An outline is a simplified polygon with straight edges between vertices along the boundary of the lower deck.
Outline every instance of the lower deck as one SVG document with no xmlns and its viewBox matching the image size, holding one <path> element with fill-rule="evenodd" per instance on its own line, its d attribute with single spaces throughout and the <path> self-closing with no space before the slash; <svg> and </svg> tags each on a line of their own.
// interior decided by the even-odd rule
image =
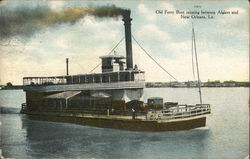
<svg viewBox="0 0 250 159">
<path fill-rule="evenodd" d="M 57 122 L 61 122 L 85 125 L 103 128 L 107 128 L 120 129 L 134 131 L 146 131 L 150 132 L 169 131 L 173 131 L 188 130 L 192 129 L 206 126 L 206 116 L 193 117 L 189 118 L 169 121 L 166 122 L 152 121 L 137 119 L 135 120 L 130 117 L 120 116 L 107 116 L 89 115 L 85 114 L 84 116 L 80 115 L 64 114 L 51 113 L 31 112 L 23 112 L 26 113 L 31 118 L 29 119 Z"/>
<path fill-rule="evenodd" d="M 29 91 L 26 90 L 26 101 L 25 108 L 29 111 L 52 112 L 79 111 L 77 112 L 86 111 L 96 111 L 94 112 L 102 111 L 106 111 L 107 109 L 115 111 L 115 112 L 120 111 L 127 111 L 126 103 L 131 100 L 138 100 L 142 97 L 143 93 L 143 89 L 122 89 L 120 90 L 98 90 L 65 91 L 51 92 Z"/>
</svg>

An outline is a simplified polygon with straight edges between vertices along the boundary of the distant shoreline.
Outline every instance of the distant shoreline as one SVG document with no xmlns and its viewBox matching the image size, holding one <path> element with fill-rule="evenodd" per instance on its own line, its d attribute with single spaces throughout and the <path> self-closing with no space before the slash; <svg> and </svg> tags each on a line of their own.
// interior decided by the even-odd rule
<svg viewBox="0 0 250 159">
<path fill-rule="evenodd" d="M 217 80 L 215 81 L 202 82 L 198 83 L 198 81 L 194 81 L 180 82 L 175 81 L 171 82 L 146 82 L 146 88 L 159 88 L 163 87 L 180 88 L 196 88 L 200 85 L 202 87 L 217 87 L 215 88 L 224 87 L 250 87 L 250 83 L 248 82 L 243 82 L 231 81 L 233 80 L 221 82 L 218 80 Z"/>
<path fill-rule="evenodd" d="M 249 88 L 249 86 L 200 86 L 203 88 Z M 151 86 L 147 86 L 144 88 L 199 88 L 197 87 L 181 87 L 175 86 L 176 87 L 171 86 L 173 87 L 169 86 L 154 86 L 156 87 Z M 0 91 L 3 90 L 23 90 L 23 88 L 4 88 L 0 89 Z"/>
<path fill-rule="evenodd" d="M 23 90 L 23 88 L 4 88 L 0 89 L 0 91 L 3 90 Z"/>
<path fill-rule="evenodd" d="M 200 86 L 203 88 L 241 88 L 242 87 L 247 88 L 250 86 Z M 197 87 L 192 87 L 182 86 L 184 87 L 180 86 L 180 87 L 177 86 L 173 87 L 175 86 L 170 87 L 172 86 L 162 86 L 156 87 L 158 86 L 153 87 L 149 86 L 144 87 L 147 88 L 199 88 L 196 86 Z"/>
<path fill-rule="evenodd" d="M 170 82 L 145 82 L 145 88 L 197 88 L 198 86 L 198 81 L 191 81 L 183 82 L 174 81 Z M 250 82 L 243 82 L 231 81 L 233 80 L 221 82 L 218 80 L 215 81 L 201 82 L 200 81 L 200 86 L 203 87 L 215 88 L 238 87 L 250 87 Z M 0 90 L 13 90 L 22 89 L 26 86 L 22 85 L 10 85 L 6 84 L 8 85 L 0 85 Z"/>
<path fill-rule="evenodd" d="M 22 85 L 14 85 L 12 86 L 2 86 L 0 87 L 1 89 L 0 90 L 12 90 L 23 89 L 24 86 Z"/>
</svg>

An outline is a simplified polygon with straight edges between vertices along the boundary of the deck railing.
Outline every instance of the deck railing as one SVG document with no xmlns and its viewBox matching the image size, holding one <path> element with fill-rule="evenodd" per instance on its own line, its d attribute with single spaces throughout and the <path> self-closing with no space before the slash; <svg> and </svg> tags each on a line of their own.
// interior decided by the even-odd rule
<svg viewBox="0 0 250 159">
<path fill-rule="evenodd" d="M 139 88 L 140 89 L 144 88 L 145 82 L 143 81 L 126 81 L 128 82 L 123 82 L 105 83 L 99 83 L 81 84 L 73 84 L 55 85 L 46 85 L 30 86 L 26 86 L 24 87 L 24 91 L 37 91 L 50 92 L 63 91 L 80 90 L 78 91 L 85 90 L 94 90 L 113 89 L 135 89 Z"/>
<path fill-rule="evenodd" d="M 33 86 L 42 85 L 56 85 L 75 84 L 82 84 L 101 83 L 114 83 L 119 82 L 138 81 L 145 81 L 144 73 L 143 71 L 135 70 L 127 70 L 125 71 L 111 72 L 95 74 L 96 73 L 90 74 L 77 75 L 67 76 L 61 76 L 41 77 L 24 77 L 23 80 L 23 85 L 29 86 L 29 85 Z"/>
<path fill-rule="evenodd" d="M 197 104 L 195 105 L 180 105 L 166 109 L 159 111 L 160 110 L 154 111 L 150 111 L 146 116 L 146 120 L 165 120 L 180 119 L 185 118 L 198 116 L 203 115 L 210 114 L 211 112 L 210 104 Z"/>
</svg>

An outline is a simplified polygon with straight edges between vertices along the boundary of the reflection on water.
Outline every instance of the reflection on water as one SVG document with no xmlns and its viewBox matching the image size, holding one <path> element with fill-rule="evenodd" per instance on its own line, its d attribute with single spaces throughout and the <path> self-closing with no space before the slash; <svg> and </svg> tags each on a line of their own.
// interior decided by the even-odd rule
<svg viewBox="0 0 250 159">
<path fill-rule="evenodd" d="M 50 122 L 29 120 L 26 115 L 16 114 L 1 114 L 1 149 L 3 149 L 3 155 L 7 157 L 22 158 L 115 158 L 193 158 L 243 158 L 248 155 L 249 147 L 249 127 L 248 122 L 249 118 L 248 111 L 248 89 L 241 88 L 223 89 L 212 89 L 204 89 L 204 101 L 209 101 L 212 105 L 212 110 L 213 114 L 207 119 L 207 127 L 187 131 L 150 133 L 98 128 L 73 124 Z M 177 89 L 165 88 L 161 90 L 172 94 L 164 94 L 164 100 L 174 101 L 177 100 L 183 103 L 187 103 L 191 102 L 191 96 L 194 89 Z M 160 96 L 159 90 L 155 89 L 145 89 L 145 96 Z M 18 97 L 19 101 L 15 101 L 15 103 L 23 103 Z M 178 99 L 176 94 L 181 94 Z"/>
<path fill-rule="evenodd" d="M 26 115 L 18 115 L 4 114 L 3 117 L 3 138 L 3 153 L 9 157 L 32 158 L 38 158 L 42 157 L 51 158 L 65 157 L 66 158 L 89 157 L 93 157 L 98 158 L 102 157 L 107 158 L 123 158 L 128 157 L 135 158 L 152 158 L 156 156 L 159 158 L 163 158 L 167 157 L 174 158 L 182 156 L 191 157 L 199 157 L 205 151 L 205 145 L 210 134 L 210 129 L 199 129 L 188 131 L 157 133 L 153 133 L 135 132 L 109 129 L 99 128 L 63 123 L 58 123 L 39 121 L 30 121 Z M 15 121 L 15 125 L 11 124 Z"/>
</svg>

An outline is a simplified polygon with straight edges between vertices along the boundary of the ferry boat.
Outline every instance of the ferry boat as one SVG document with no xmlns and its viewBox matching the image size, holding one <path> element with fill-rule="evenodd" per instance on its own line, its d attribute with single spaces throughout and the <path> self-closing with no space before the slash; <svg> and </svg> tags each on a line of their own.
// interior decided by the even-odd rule
<svg viewBox="0 0 250 159">
<path fill-rule="evenodd" d="M 99 127 L 141 131 L 167 131 L 186 130 L 206 126 L 206 115 L 211 113 L 210 104 L 182 105 L 175 103 L 164 103 L 162 98 L 149 98 L 147 104 L 140 101 L 143 95 L 143 90 L 145 86 L 145 72 L 139 69 L 137 65 L 133 66 L 131 26 L 130 10 L 126 10 L 122 13 L 125 29 L 126 57 L 119 55 L 108 55 L 100 57 L 102 72 L 85 74 L 73 75 L 68 75 L 68 58 L 66 61 L 66 76 L 34 77 L 23 77 L 24 90 L 26 94 L 26 103 L 22 104 L 21 113 L 27 114 L 31 119 L 62 122 L 66 122 Z"/>
</svg>

